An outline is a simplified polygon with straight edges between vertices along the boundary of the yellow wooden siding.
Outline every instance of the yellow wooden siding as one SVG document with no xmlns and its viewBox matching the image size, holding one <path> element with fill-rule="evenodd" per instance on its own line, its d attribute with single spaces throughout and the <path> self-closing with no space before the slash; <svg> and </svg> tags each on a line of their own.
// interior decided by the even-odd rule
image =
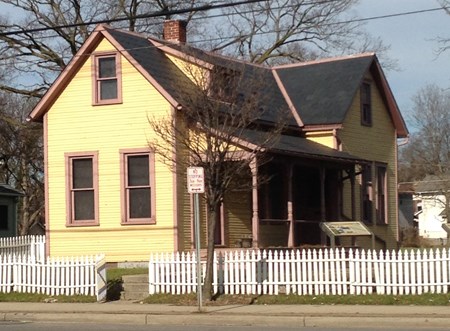
<svg viewBox="0 0 450 331">
<path fill-rule="evenodd" d="M 364 159 L 388 164 L 387 172 L 388 198 L 388 225 L 371 226 L 371 228 L 376 235 L 387 240 L 387 248 L 395 248 L 397 243 L 397 195 L 396 185 L 397 181 L 396 174 L 396 132 L 389 114 L 378 90 L 371 76 L 369 75 L 365 78 L 372 82 L 371 87 L 372 109 L 372 126 L 369 127 L 361 125 L 360 104 L 360 96 L 358 92 L 345 120 L 343 130 L 338 131 L 338 136 L 342 144 L 343 150 Z M 351 214 L 350 195 L 350 185 L 346 180 L 344 194 L 344 212 L 349 218 Z M 361 198 L 360 185 L 357 185 L 356 196 L 356 215 L 361 215 Z M 371 247 L 368 240 L 358 239 L 365 246 Z M 360 175 L 357 180 L 361 180 Z"/>
<path fill-rule="evenodd" d="M 309 132 L 306 134 L 306 138 L 313 141 L 331 148 L 334 148 L 335 142 L 334 136 L 332 131 L 322 131 L 318 132 Z"/>
<path fill-rule="evenodd" d="M 170 55 L 166 54 L 166 55 L 185 75 L 195 84 L 199 86 L 204 86 L 208 83 L 209 77 L 209 72 L 207 69 L 203 68 L 197 64 L 192 63 L 186 60 Z"/>
<path fill-rule="evenodd" d="M 153 135 L 148 122 L 148 116 L 160 116 L 170 114 L 170 107 L 168 103 L 125 58 L 121 56 L 123 103 L 115 105 L 92 106 L 91 58 L 88 59 L 46 115 L 48 123 L 48 173 L 46 174 L 48 182 L 49 211 L 48 228 L 50 232 L 50 255 L 58 256 L 105 253 L 107 261 L 147 261 L 150 251 L 173 251 L 174 245 L 173 184 L 173 175 L 169 168 L 155 157 L 156 225 L 121 225 L 120 158 L 119 149 L 146 148 Z M 83 227 L 66 227 L 66 200 L 65 159 L 64 152 L 98 151 L 99 226 Z M 105 38 L 98 47 L 96 51 L 115 51 L 114 47 Z"/>
</svg>

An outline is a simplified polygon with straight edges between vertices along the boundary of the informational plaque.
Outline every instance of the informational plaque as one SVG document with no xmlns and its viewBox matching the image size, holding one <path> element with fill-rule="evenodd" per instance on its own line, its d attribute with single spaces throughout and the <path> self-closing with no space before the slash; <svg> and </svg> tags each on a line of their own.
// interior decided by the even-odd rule
<svg viewBox="0 0 450 331">
<path fill-rule="evenodd" d="M 372 236 L 372 245 L 374 249 L 374 236 L 372 232 L 361 222 L 357 221 L 347 221 L 345 222 L 321 222 L 320 225 L 321 229 L 330 237 L 331 241 L 331 246 L 334 247 L 335 245 L 335 237 L 349 237 L 368 236 Z"/>
</svg>

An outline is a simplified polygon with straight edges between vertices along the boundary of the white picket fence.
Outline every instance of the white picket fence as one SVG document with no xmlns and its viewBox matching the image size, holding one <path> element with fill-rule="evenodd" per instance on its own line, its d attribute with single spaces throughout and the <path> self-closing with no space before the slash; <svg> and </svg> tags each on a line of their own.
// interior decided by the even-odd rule
<svg viewBox="0 0 450 331">
<path fill-rule="evenodd" d="M 22 293 L 36 293 L 45 294 L 53 296 L 60 295 L 83 295 L 96 296 L 98 301 L 103 301 L 106 297 L 106 271 L 104 255 L 69 258 L 49 258 L 43 263 L 24 256 L 4 255 L 0 257 L 0 292 L 7 293 L 13 292 Z"/>
<path fill-rule="evenodd" d="M 12 237 L 0 238 L 0 255 L 3 256 L 9 255 L 16 256 L 28 256 L 36 261 L 45 262 L 45 236 L 31 236 L 24 236 Z"/>
<path fill-rule="evenodd" d="M 20 293 L 39 293 L 53 296 L 58 295 L 83 295 L 96 296 L 98 301 L 106 300 L 106 264 L 104 255 L 77 257 L 68 257 L 46 258 L 45 251 L 45 236 L 19 236 L 21 237 L 0 238 L 0 292 L 5 293 L 15 292 Z"/>
<path fill-rule="evenodd" d="M 332 249 L 314 250 L 271 251 L 259 250 L 236 251 L 215 254 L 213 284 L 215 292 L 227 294 L 255 294 L 340 295 L 351 294 L 356 295 L 375 294 L 391 294 L 395 295 L 431 293 L 447 293 L 450 285 L 450 249 L 396 252 Z M 196 259 L 194 253 L 167 253 L 151 255 L 149 263 L 149 294 L 161 293 L 182 294 L 196 292 Z M 202 261 L 203 276 L 205 271 L 205 263 Z"/>
</svg>

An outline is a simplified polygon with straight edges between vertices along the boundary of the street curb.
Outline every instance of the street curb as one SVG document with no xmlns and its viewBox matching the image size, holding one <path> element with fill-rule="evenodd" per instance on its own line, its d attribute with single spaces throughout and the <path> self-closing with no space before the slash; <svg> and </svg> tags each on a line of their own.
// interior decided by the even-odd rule
<svg viewBox="0 0 450 331">
<path fill-rule="evenodd" d="M 329 316 L 319 315 L 299 315 L 295 316 L 282 314 L 263 315 L 259 314 L 246 314 L 209 312 L 203 313 L 196 312 L 176 314 L 142 313 L 121 313 L 111 311 L 111 313 L 65 312 L 54 313 L 44 312 L 30 312 L 26 313 L 16 312 L 0 313 L 0 319 L 4 321 L 27 322 L 66 322 L 120 324 L 151 325 L 211 325 L 234 326 L 261 326 L 312 327 L 375 327 L 379 328 L 386 327 L 402 327 L 406 328 L 429 327 L 438 327 L 447 328 L 450 324 L 450 316 L 412 316 L 408 315 L 394 316 L 369 315 L 363 316 L 339 316 L 333 315 Z"/>
</svg>

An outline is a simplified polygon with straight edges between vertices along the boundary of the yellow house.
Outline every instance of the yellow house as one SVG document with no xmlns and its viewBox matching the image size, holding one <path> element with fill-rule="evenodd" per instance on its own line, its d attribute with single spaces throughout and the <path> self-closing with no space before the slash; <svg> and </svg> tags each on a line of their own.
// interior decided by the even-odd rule
<svg viewBox="0 0 450 331">
<path fill-rule="evenodd" d="M 44 122 L 47 254 L 54 256 L 105 253 L 108 262 L 147 261 L 151 252 L 185 251 L 193 248 L 192 202 L 185 188 L 185 177 L 172 171 L 149 147 L 148 141 L 156 137 L 148 122 L 149 117 L 175 116 L 183 110 L 182 96 L 197 86 L 185 67 L 187 63 L 212 72 L 237 61 L 204 52 L 184 45 L 185 25 L 178 21 L 167 21 L 164 41 L 102 25 L 98 26 L 30 115 L 31 120 Z M 375 235 L 377 248 L 395 248 L 398 240 L 397 193 L 397 139 L 408 136 L 408 132 L 375 54 L 362 54 L 354 56 L 269 68 L 244 63 L 239 66 L 261 78 L 272 104 L 288 109 L 290 114 L 283 135 L 267 152 L 274 156 L 272 162 L 260 166 L 256 163 L 248 175 L 253 182 L 260 173 L 270 174 L 270 181 L 247 192 L 231 192 L 225 199 L 218 222 L 216 243 L 218 247 L 229 248 L 246 246 L 261 247 L 291 247 L 328 244 L 319 227 L 319 222 L 352 220 L 364 222 Z M 237 146 L 244 150 L 250 145 L 257 146 L 261 141 L 261 132 L 249 129 L 244 132 Z M 278 115 L 275 110 L 262 120 L 266 123 L 277 122 Z M 358 246 L 369 247 L 370 242 L 358 238 Z"/>
</svg>

